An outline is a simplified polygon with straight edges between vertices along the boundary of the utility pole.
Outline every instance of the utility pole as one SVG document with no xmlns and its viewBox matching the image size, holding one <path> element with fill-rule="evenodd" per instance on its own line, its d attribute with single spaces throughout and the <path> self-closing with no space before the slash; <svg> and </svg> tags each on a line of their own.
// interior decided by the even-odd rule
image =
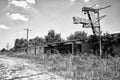
<svg viewBox="0 0 120 80">
<path fill-rule="evenodd" d="M 27 43 L 26 54 L 28 54 L 28 46 L 29 42 L 28 44 L 29 38 L 28 39 L 29 35 L 29 31 L 32 31 L 28 28 L 27 28 L 23 30 L 26 30 L 27 34 L 26 33 Z"/>
<path fill-rule="evenodd" d="M 100 52 L 100 56 L 102 56 L 102 42 L 101 37 L 102 33 L 100 23 L 100 19 L 99 15 L 100 17 L 99 12 L 98 10 L 97 16 L 98 20 L 99 31 L 98 35 L 99 33 L 99 44 Z"/>
<path fill-rule="evenodd" d="M 92 28 L 93 35 L 97 36 L 98 34 L 99 38 L 99 42 L 100 46 L 99 45 L 100 50 L 100 54 L 98 55 L 102 56 L 102 45 L 101 41 L 102 43 L 101 38 L 101 33 L 102 33 L 100 24 L 100 20 L 104 18 L 106 15 L 104 15 L 100 17 L 100 15 L 99 11 L 103 9 L 105 9 L 109 7 L 112 7 L 110 6 L 112 5 L 101 8 L 99 8 L 97 9 L 93 8 L 96 4 L 92 7 L 83 7 L 82 10 L 84 13 L 85 14 L 89 15 L 88 16 L 88 19 L 81 18 L 77 17 L 73 17 L 74 24 L 83 24 L 83 28 Z M 91 14 L 95 15 L 93 17 Z M 98 16 L 94 17 L 96 14 Z"/>
</svg>

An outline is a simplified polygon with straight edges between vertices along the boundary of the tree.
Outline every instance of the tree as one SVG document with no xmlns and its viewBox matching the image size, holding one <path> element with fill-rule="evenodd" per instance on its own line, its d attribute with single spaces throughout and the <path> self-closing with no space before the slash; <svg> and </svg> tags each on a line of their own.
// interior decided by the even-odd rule
<svg viewBox="0 0 120 80">
<path fill-rule="evenodd" d="M 119 46 L 120 48 L 120 43 L 118 42 L 120 42 L 118 34 L 113 34 L 105 33 L 102 37 L 101 35 L 102 47 L 102 57 L 105 57 L 109 55 L 115 57 L 113 56 L 120 56 L 119 53 L 120 53 L 120 49 Z M 88 42 L 89 48 L 93 51 L 92 54 L 98 55 L 100 47 L 99 41 L 100 37 L 98 36 L 91 35 L 90 37 L 89 35 Z"/>
<path fill-rule="evenodd" d="M 20 50 L 22 48 L 26 48 L 27 46 L 27 40 L 22 38 L 23 39 L 17 39 L 16 38 L 14 47 L 15 51 L 19 49 Z"/>
<path fill-rule="evenodd" d="M 4 52 L 8 50 L 4 48 L 0 50 L 2 51 L 0 52 Z"/>
<path fill-rule="evenodd" d="M 99 51 L 99 47 L 100 49 L 99 44 L 99 36 L 95 35 L 90 35 L 88 38 L 88 43 L 89 47 L 92 51 L 92 54 L 97 55 L 98 55 Z"/>
<path fill-rule="evenodd" d="M 104 55 L 111 55 L 112 56 L 119 55 L 120 50 L 118 46 L 120 46 L 119 41 L 118 35 L 114 34 L 114 35 L 107 33 L 105 33 L 102 41 L 103 43 L 103 51 Z"/>
<path fill-rule="evenodd" d="M 75 40 L 79 39 L 82 40 L 87 39 L 87 33 L 86 33 L 83 31 L 75 31 L 73 35 L 72 33 L 71 35 L 67 37 L 67 40 Z"/>
<path fill-rule="evenodd" d="M 41 37 L 37 37 L 33 39 L 30 39 L 29 41 L 29 45 L 35 46 L 33 45 L 37 46 L 35 45 L 45 44 L 45 39 Z"/>
<path fill-rule="evenodd" d="M 47 43 L 60 42 L 62 41 L 61 35 L 58 33 L 56 34 L 54 30 L 50 30 L 46 36 L 45 35 L 45 40 Z"/>
</svg>

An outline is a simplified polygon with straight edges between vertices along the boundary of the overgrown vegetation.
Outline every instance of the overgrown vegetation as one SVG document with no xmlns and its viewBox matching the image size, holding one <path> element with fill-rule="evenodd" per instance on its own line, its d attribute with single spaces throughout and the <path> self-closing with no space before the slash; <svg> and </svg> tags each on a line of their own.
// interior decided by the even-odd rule
<svg viewBox="0 0 120 80">
<path fill-rule="evenodd" d="M 105 57 L 109 55 L 115 57 L 119 57 L 120 55 L 119 56 L 120 50 L 120 46 L 119 48 L 120 44 L 120 39 L 119 34 L 111 34 L 107 33 L 103 35 L 101 39 L 102 43 L 102 57 Z M 99 36 L 96 36 L 92 35 L 88 37 L 88 45 L 90 50 L 93 50 L 90 52 L 88 52 L 93 54 L 99 56 L 99 48 L 100 50 L 99 44 L 100 46 L 99 41 Z"/>
<path fill-rule="evenodd" d="M 120 47 L 119 41 L 120 43 L 120 39 L 118 36 L 112 35 L 111 35 L 107 33 L 103 36 L 102 37 L 102 46 L 103 54 L 101 58 L 99 55 L 99 37 L 97 36 L 91 36 L 87 37 L 88 42 L 87 43 L 87 47 L 83 47 L 89 52 L 87 53 L 79 54 L 75 55 L 67 54 L 60 54 L 59 52 L 46 54 L 32 55 L 27 55 L 23 53 L 18 52 L 18 53 L 15 52 L 8 54 L 10 56 L 23 58 L 28 59 L 33 62 L 39 65 L 43 65 L 44 69 L 48 70 L 47 71 L 55 73 L 62 76 L 67 79 L 78 80 L 120 80 L 120 67 L 119 69 L 120 64 L 120 60 L 119 56 L 120 50 L 119 45 Z M 36 44 L 33 45 L 35 45 L 43 43 L 46 43 L 46 39 L 42 38 L 36 38 L 32 40 L 31 41 L 31 42 L 35 41 Z M 50 38 L 50 43 L 52 40 L 57 41 L 55 35 L 57 34 L 53 31 L 52 30 L 52 35 L 49 34 L 49 37 L 47 37 L 48 41 Z M 62 40 L 62 39 L 59 34 L 59 36 L 58 40 Z M 80 39 L 79 35 L 78 38 L 75 37 L 75 40 L 76 39 Z M 72 39 L 73 41 L 73 37 L 69 39 Z M 21 44 L 21 41 L 17 41 L 20 42 Z M 50 37 L 51 35 L 52 37 L 52 38 Z M 87 48 L 88 47 L 90 48 Z"/>
<path fill-rule="evenodd" d="M 70 34 L 67 38 L 67 40 L 80 40 L 78 39 L 83 40 L 88 38 L 86 37 L 88 37 L 86 32 L 82 31 L 75 31 L 74 34 Z"/>
<path fill-rule="evenodd" d="M 87 54 L 79 55 L 75 55 L 77 56 L 73 55 L 69 54 L 70 55 L 53 54 L 49 55 L 45 54 L 37 55 L 37 56 L 21 55 L 11 55 L 14 56 L 22 58 L 28 59 L 32 60 L 30 61 L 37 63 L 35 64 L 39 64 L 43 65 L 44 69 L 48 70 L 47 71 L 55 73 L 62 76 L 67 79 L 78 80 L 120 80 L 120 67 L 119 69 L 120 63 L 120 58 L 114 58 L 109 56 L 109 58 L 108 59 L 104 59 L 93 55 L 92 54 L 90 55 L 86 53 Z"/>
<path fill-rule="evenodd" d="M 120 48 L 117 46 L 120 46 L 119 42 L 120 42 L 119 36 L 118 36 L 119 34 L 112 35 L 108 33 L 105 33 L 102 37 L 102 49 L 103 53 L 102 51 L 103 55 L 101 56 L 106 56 L 110 55 L 115 57 L 116 56 L 120 56 L 119 54 L 120 52 Z M 67 40 L 79 40 L 77 39 L 83 40 L 87 40 L 87 46 L 82 50 L 86 51 L 86 48 L 88 52 L 89 51 L 88 53 L 93 54 L 99 56 L 99 36 L 95 36 L 93 35 L 88 36 L 86 35 L 88 34 L 83 31 L 75 31 L 74 34 L 69 35 L 67 38 Z M 57 33 L 53 30 L 49 30 L 51 31 L 48 31 L 48 33 L 44 38 L 40 37 L 35 37 L 37 38 L 31 39 L 29 41 L 29 46 L 34 46 L 42 44 L 57 42 L 60 42 L 64 41 L 60 34 L 61 33 Z M 21 49 L 26 49 L 27 43 L 26 39 L 17 39 L 16 38 L 15 43 L 13 50 L 18 51 L 23 50 Z"/>
<path fill-rule="evenodd" d="M 33 39 L 30 39 L 28 43 L 27 42 L 27 40 L 22 38 L 23 39 L 16 39 L 15 42 L 13 49 L 10 49 L 10 51 L 14 51 L 19 52 L 24 50 L 25 51 L 27 49 L 27 43 L 28 45 L 29 46 L 38 46 L 42 44 L 52 43 L 57 42 L 61 42 L 66 41 L 62 39 L 64 38 L 62 38 L 60 33 L 56 33 L 54 30 L 50 30 L 50 32 L 49 30 L 47 36 L 46 34 L 44 38 L 40 37 L 37 37 Z M 99 44 L 100 46 L 99 41 L 99 36 L 96 36 L 92 35 L 88 36 L 87 33 L 86 33 L 83 31 L 75 31 L 75 32 L 67 37 L 68 42 L 70 40 L 87 40 L 86 42 L 82 42 L 86 44 L 88 46 L 86 46 L 82 49 L 84 54 L 84 52 L 88 52 L 89 54 L 93 54 L 99 56 L 99 52 L 100 54 L 99 49 L 100 48 Z M 119 49 L 120 45 L 120 39 L 119 34 L 113 34 L 105 33 L 102 37 L 101 42 L 102 40 L 102 57 L 108 56 L 109 55 L 114 57 L 119 56 L 120 56 L 120 47 Z M 0 51 L 4 52 L 6 50 L 4 49 Z"/>
</svg>

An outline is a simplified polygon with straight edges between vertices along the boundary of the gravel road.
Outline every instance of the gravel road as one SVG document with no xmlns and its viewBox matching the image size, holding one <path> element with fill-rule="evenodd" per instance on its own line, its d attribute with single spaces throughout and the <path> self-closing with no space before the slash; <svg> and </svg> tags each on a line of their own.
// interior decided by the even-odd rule
<svg viewBox="0 0 120 80">
<path fill-rule="evenodd" d="M 17 58 L 13 57 L 11 57 L 0 55 L 0 80 L 65 80 L 64 78 L 58 75 L 54 74 L 50 72 L 48 72 L 44 70 L 37 67 L 36 68 L 36 64 L 34 63 L 30 63 L 30 61 L 26 59 Z"/>
</svg>

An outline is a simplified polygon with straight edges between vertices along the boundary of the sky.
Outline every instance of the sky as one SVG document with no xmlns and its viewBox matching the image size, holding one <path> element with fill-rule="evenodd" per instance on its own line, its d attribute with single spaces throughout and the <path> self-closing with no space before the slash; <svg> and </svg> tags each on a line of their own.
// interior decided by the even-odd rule
<svg viewBox="0 0 120 80">
<path fill-rule="evenodd" d="M 9 42 L 9 47 L 13 47 L 14 46 L 14 42 L 16 38 L 26 38 L 26 32 L 24 29 L 28 28 L 32 30 L 29 33 L 29 39 L 35 38 L 36 36 L 43 37 L 46 35 L 47 35 L 48 31 L 52 29 L 55 30 L 56 33 L 61 33 L 61 37 L 65 39 L 68 36 L 76 31 L 84 31 L 89 34 L 93 33 L 91 29 L 82 28 L 82 25 L 80 24 L 73 24 L 73 17 L 76 16 L 84 18 L 88 17 L 87 16 L 83 14 L 82 9 L 84 6 L 90 7 L 95 4 L 97 3 L 96 8 L 101 7 L 108 6 L 106 5 L 111 5 L 111 7 L 100 11 L 100 16 L 104 15 L 108 15 L 102 20 L 101 21 L 101 29 L 103 32 L 103 33 L 107 32 L 112 33 L 116 33 L 120 32 L 120 0 L 0 0 L 0 49 L 5 48 L 6 48 L 6 46 Z"/>
</svg>

